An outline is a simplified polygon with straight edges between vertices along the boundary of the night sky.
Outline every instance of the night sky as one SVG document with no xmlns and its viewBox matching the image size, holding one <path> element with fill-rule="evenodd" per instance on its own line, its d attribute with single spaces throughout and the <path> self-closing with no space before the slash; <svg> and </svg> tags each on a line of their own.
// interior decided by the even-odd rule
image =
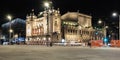
<svg viewBox="0 0 120 60">
<path fill-rule="evenodd" d="M 120 13 L 120 4 L 119 0 L 50 0 L 52 1 L 52 5 L 55 9 L 60 8 L 61 14 L 63 14 L 69 11 L 76 11 L 76 13 L 78 9 L 80 13 L 82 13 L 92 15 L 93 19 L 92 17 L 93 23 L 96 23 L 93 21 L 95 21 L 99 20 L 97 19 L 100 18 L 104 20 L 106 20 L 106 22 L 117 22 L 117 18 L 115 18 L 113 19 L 111 15 L 113 11 L 114 12 L 115 11 Z M 13 17 L 13 19 L 18 18 L 26 19 L 26 15 L 30 13 L 33 8 L 35 10 L 35 14 L 38 14 L 39 12 L 44 10 L 43 2 L 47 0 L 0 0 L 0 25 L 6 22 L 8 22 L 7 18 L 6 20 L 6 15 L 9 14 L 11 14 Z"/>
</svg>

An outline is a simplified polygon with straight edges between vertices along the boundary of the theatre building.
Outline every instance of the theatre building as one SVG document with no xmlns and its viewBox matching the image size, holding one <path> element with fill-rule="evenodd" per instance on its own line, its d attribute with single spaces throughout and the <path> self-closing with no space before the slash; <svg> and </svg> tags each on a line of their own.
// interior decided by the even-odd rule
<svg viewBox="0 0 120 60">
<path fill-rule="evenodd" d="M 51 10 L 46 10 L 38 14 L 38 16 L 34 15 L 33 11 L 30 15 L 29 14 L 26 18 L 26 43 L 29 44 L 36 44 L 43 45 L 47 43 L 45 42 L 52 42 L 54 43 L 61 42 L 62 39 L 64 39 L 66 43 L 67 41 L 68 43 L 72 41 L 77 42 L 86 42 L 92 39 L 93 40 L 98 39 L 102 39 L 100 38 L 104 36 L 103 35 L 102 32 L 98 32 L 98 34 L 94 34 L 97 32 L 93 29 L 92 24 L 92 16 L 84 14 L 82 14 L 78 12 L 68 12 L 64 14 L 61 16 L 59 9 L 58 10 L 50 9 Z"/>
<path fill-rule="evenodd" d="M 66 41 L 69 42 L 73 41 L 76 42 L 86 42 L 90 40 L 100 39 L 102 36 L 102 35 L 100 32 L 97 36 L 95 33 L 97 32 L 93 29 L 92 24 L 92 19 L 91 21 L 92 17 L 91 16 L 77 12 L 67 12 L 67 13 L 61 16 L 62 24 L 62 29 L 64 30 L 61 30 L 65 32 L 62 32 L 62 34 Z"/>
<path fill-rule="evenodd" d="M 61 17 L 59 9 L 58 10 L 50 9 L 51 10 L 46 10 L 42 12 L 39 13 L 38 16 L 34 15 L 34 11 L 29 15 L 26 17 L 26 40 L 27 44 L 45 44 L 47 42 L 59 42 L 57 41 L 61 40 L 61 18 L 60 20 Z"/>
</svg>

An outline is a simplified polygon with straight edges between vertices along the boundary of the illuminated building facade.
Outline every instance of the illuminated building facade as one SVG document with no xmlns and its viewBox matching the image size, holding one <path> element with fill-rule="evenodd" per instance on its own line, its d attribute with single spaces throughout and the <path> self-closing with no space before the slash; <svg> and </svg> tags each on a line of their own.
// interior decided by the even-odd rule
<svg viewBox="0 0 120 60">
<path fill-rule="evenodd" d="M 59 9 L 58 10 L 50 9 L 51 10 L 46 10 L 40 13 L 38 17 L 33 14 L 35 13 L 31 13 L 30 16 L 27 16 L 26 23 L 26 40 L 28 43 L 28 44 L 32 42 L 35 42 L 33 43 L 39 44 L 39 42 L 42 42 L 43 45 L 47 40 L 48 39 L 50 41 L 55 42 L 59 42 L 57 41 L 61 40 L 61 21 L 60 17 L 61 17 Z"/>
<path fill-rule="evenodd" d="M 97 39 L 95 38 L 100 39 L 96 36 L 94 35 L 96 35 L 95 32 L 95 31 L 92 27 L 92 22 L 91 24 L 92 20 L 91 22 L 92 17 L 88 15 L 82 14 L 78 12 L 69 12 L 67 13 L 61 16 L 63 17 L 61 17 L 62 21 L 63 29 L 64 33 L 61 35 L 65 35 L 63 36 L 66 41 L 67 39 L 67 42 L 73 41 L 76 42 L 86 42 L 92 39 Z M 99 36 L 100 38 L 100 35 Z"/>
<path fill-rule="evenodd" d="M 39 44 L 41 45 L 46 43 L 48 38 L 49 42 L 50 41 L 57 43 L 55 42 L 61 42 L 62 39 L 65 39 L 66 42 L 72 42 L 70 41 L 79 42 L 87 42 L 89 40 L 97 40 L 95 39 L 100 40 L 103 36 L 103 34 L 102 33 L 98 31 L 96 32 L 92 27 L 92 22 L 91 24 L 92 20 L 91 22 L 92 17 L 88 15 L 82 14 L 78 12 L 69 12 L 61 16 L 59 9 L 57 10 L 52 9 L 50 10 L 41 12 L 39 15 L 40 16 L 35 16 L 34 13 L 31 13 L 30 16 L 27 16 L 26 23 L 26 40 L 27 44 Z M 49 37 L 48 35 L 49 33 Z"/>
</svg>

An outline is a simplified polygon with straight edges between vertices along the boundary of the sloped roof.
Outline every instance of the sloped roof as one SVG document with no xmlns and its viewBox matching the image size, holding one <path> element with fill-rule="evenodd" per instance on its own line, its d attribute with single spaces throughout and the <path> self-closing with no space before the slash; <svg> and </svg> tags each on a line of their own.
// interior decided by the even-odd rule
<svg viewBox="0 0 120 60">
<path fill-rule="evenodd" d="M 22 19 L 18 18 L 15 19 L 11 21 L 11 26 L 13 26 L 17 24 L 25 25 L 26 23 L 26 21 Z M 10 22 L 6 22 L 8 23 L 2 24 L 2 27 L 9 27 L 10 26 Z"/>
<path fill-rule="evenodd" d="M 60 17 L 62 18 L 60 19 L 65 20 L 69 20 L 78 21 L 78 17 L 81 16 L 91 18 L 91 16 L 77 12 L 68 12 Z"/>
<path fill-rule="evenodd" d="M 73 20 L 77 21 L 78 19 L 78 14 L 80 13 L 76 12 L 69 12 L 61 16 L 61 19 L 64 20 Z"/>
</svg>

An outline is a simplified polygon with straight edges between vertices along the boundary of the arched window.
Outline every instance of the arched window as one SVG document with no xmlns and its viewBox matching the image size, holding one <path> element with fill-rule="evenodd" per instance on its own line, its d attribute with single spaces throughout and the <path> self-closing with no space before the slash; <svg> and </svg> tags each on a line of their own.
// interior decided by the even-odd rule
<svg viewBox="0 0 120 60">
<path fill-rule="evenodd" d="M 57 21 L 55 21 L 54 26 L 57 26 Z"/>
</svg>

